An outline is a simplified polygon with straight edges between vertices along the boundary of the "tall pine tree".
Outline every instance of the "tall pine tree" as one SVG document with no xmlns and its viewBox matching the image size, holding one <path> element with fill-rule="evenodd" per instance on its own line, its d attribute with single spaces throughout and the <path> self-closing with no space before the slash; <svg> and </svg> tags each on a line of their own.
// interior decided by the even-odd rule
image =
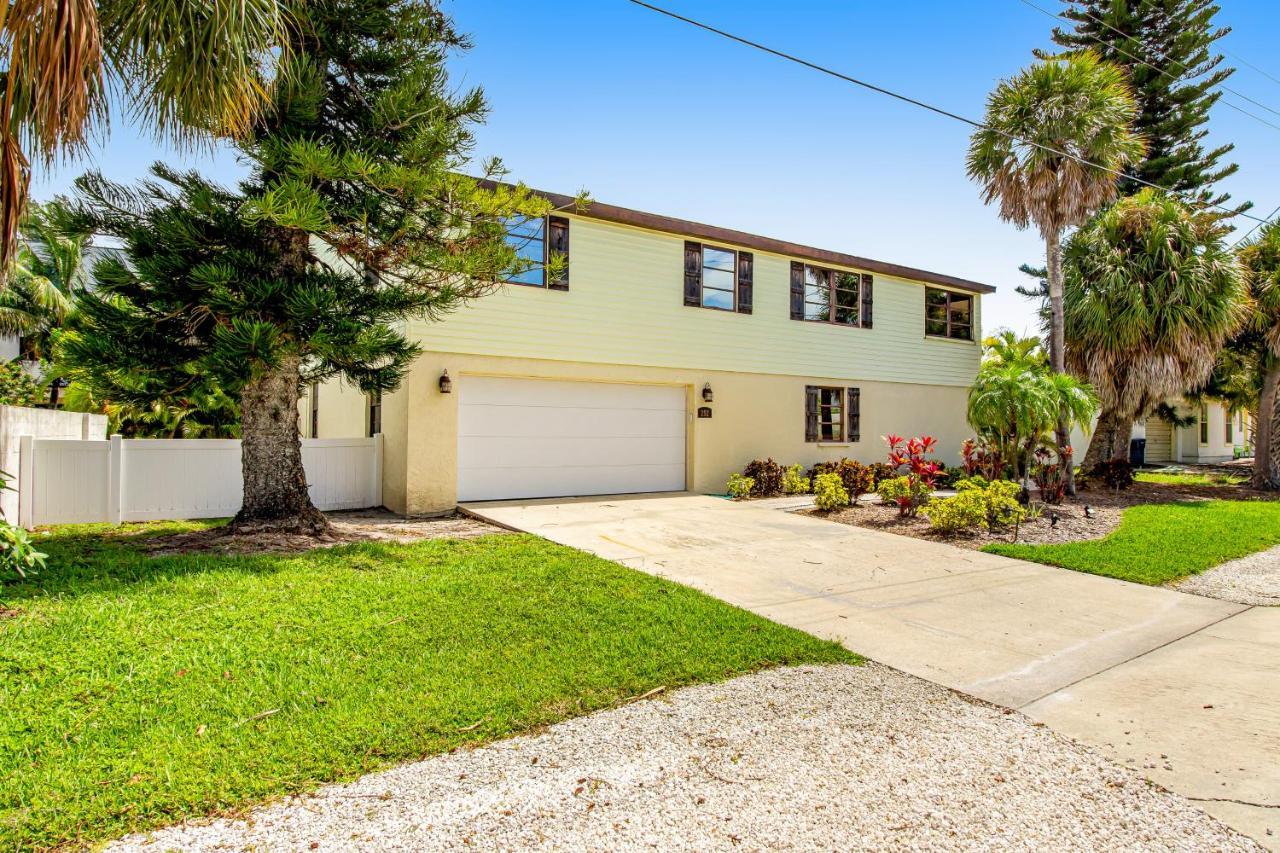
<svg viewBox="0 0 1280 853">
<path fill-rule="evenodd" d="M 1127 69 L 1140 108 L 1135 127 L 1148 141 L 1147 158 L 1129 172 L 1144 180 L 1170 190 L 1183 192 L 1205 204 L 1225 204 L 1231 197 L 1214 189 L 1215 183 L 1239 170 L 1237 164 L 1221 162 L 1235 147 L 1231 143 L 1205 150 L 1209 110 L 1223 94 L 1217 87 L 1236 70 L 1223 65 L 1223 56 L 1214 52 L 1214 43 L 1231 31 L 1228 27 L 1215 27 L 1212 20 L 1220 9 L 1212 0 L 1090 0 L 1068 4 L 1062 16 L 1074 22 L 1074 29 L 1054 28 L 1053 42 L 1070 51 L 1092 49 L 1105 60 Z M 1143 187 L 1139 182 L 1124 178 L 1119 186 L 1122 195 L 1133 195 Z"/>
<path fill-rule="evenodd" d="M 213 384 L 240 400 L 244 502 L 232 530 L 278 529 L 321 534 L 328 524 L 310 502 L 301 456 L 297 406 L 301 384 L 339 376 L 370 393 L 396 388 L 419 348 L 402 332 L 404 318 L 434 318 L 490 291 L 520 267 L 515 248 L 507 242 L 504 220 L 514 216 L 544 216 L 550 205 L 521 187 L 495 186 L 464 174 L 472 144 L 471 129 L 485 114 L 480 90 L 455 91 L 449 83 L 444 60 L 468 44 L 433 3 L 425 0 L 313 0 L 300 6 L 297 26 L 290 30 L 273 104 L 239 147 L 253 169 L 239 191 L 216 186 L 197 175 L 156 167 L 154 179 L 129 189 L 91 175 L 79 180 L 81 226 L 122 239 L 128 260 L 98 264 L 99 289 L 82 302 L 78 326 L 61 341 L 62 358 L 99 399 L 141 403 Z M 501 176 L 500 163 L 481 166 L 481 178 Z"/>
</svg>

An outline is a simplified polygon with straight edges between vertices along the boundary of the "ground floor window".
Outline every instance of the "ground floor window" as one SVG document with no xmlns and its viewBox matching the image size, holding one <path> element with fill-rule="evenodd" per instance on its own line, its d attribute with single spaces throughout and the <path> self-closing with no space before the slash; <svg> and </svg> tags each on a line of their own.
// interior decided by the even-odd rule
<svg viewBox="0 0 1280 853">
<path fill-rule="evenodd" d="M 856 388 L 821 386 L 806 386 L 805 421 L 806 442 L 855 442 L 860 440 L 860 389 Z"/>
<path fill-rule="evenodd" d="M 375 392 L 368 396 L 369 405 L 368 414 L 368 437 L 372 437 L 381 433 L 381 417 L 382 401 L 381 392 Z"/>
</svg>

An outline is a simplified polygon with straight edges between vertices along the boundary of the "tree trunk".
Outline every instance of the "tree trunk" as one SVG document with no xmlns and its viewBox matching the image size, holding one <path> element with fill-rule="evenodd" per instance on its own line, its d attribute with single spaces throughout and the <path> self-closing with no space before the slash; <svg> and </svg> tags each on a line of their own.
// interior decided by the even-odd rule
<svg viewBox="0 0 1280 853">
<path fill-rule="evenodd" d="M 1057 373 L 1065 373 L 1064 308 L 1064 289 L 1062 265 L 1061 235 L 1056 231 L 1046 237 L 1047 280 L 1050 306 L 1050 337 L 1049 348 L 1051 369 Z M 1072 455 L 1069 451 L 1070 441 L 1070 432 L 1064 412 L 1059 419 L 1056 430 L 1056 438 L 1060 463 L 1063 471 L 1066 494 L 1074 496 L 1076 492 Z"/>
<path fill-rule="evenodd" d="M 1116 426 L 1116 419 L 1112 411 L 1108 408 L 1103 408 L 1100 413 L 1086 453 L 1081 464 L 1082 469 L 1087 472 L 1091 470 L 1099 463 L 1111 458 L 1113 454 Z"/>
<path fill-rule="evenodd" d="M 1254 451 L 1254 461 L 1251 485 L 1257 489 L 1280 489 L 1280 359 L 1272 357 L 1267 361 L 1255 428 L 1256 441 Z"/>
<path fill-rule="evenodd" d="M 299 360 L 295 354 L 281 360 L 277 368 L 263 373 L 245 385 L 240 395 L 241 409 L 243 506 L 231 524 L 231 532 L 276 531 L 320 536 L 329 530 L 328 520 L 311 503 L 302 462 L 300 433 L 298 428 Z"/>
</svg>

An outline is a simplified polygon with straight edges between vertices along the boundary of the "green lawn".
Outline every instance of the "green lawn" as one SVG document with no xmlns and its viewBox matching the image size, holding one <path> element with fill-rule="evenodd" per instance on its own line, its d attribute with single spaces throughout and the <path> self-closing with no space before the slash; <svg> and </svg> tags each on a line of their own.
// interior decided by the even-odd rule
<svg viewBox="0 0 1280 853">
<path fill-rule="evenodd" d="M 1164 584 L 1280 543 L 1280 502 L 1268 501 L 1211 501 L 1138 505 L 1125 510 L 1119 528 L 1100 540 L 1044 545 L 994 544 L 983 547 L 983 551 L 1151 585 Z"/>
<path fill-rule="evenodd" d="M 1137 482 L 1181 486 L 1237 486 L 1248 482 L 1248 478 L 1241 475 L 1194 473 L 1187 472 L 1179 473 L 1145 472 L 1137 472 L 1134 477 Z"/>
<path fill-rule="evenodd" d="M 301 555 L 238 557 L 202 555 L 150 558 L 137 549 L 138 535 L 124 536 L 99 528 L 64 529 L 44 541 L 51 563 L 37 579 L 0 586 L 0 603 L 20 613 L 0 622 L 0 850 L 87 842 L 308 788 L 471 743 L 491 740 L 607 706 L 657 687 L 720 679 L 770 665 L 859 660 L 836 645 L 775 624 L 681 586 L 530 536 L 502 535 L 467 541 L 350 545 Z M 148 525 L 143 536 L 197 525 Z"/>
</svg>

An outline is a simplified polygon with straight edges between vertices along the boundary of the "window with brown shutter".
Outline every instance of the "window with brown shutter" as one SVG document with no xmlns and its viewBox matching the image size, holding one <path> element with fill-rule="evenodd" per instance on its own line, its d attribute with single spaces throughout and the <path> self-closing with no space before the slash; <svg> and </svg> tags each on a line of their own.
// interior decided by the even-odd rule
<svg viewBox="0 0 1280 853">
<path fill-rule="evenodd" d="M 860 388 L 852 387 L 847 389 L 848 427 L 848 439 L 851 443 L 860 441 Z"/>
<path fill-rule="evenodd" d="M 556 258 L 563 258 L 564 265 L 555 278 L 546 285 L 551 289 L 568 291 L 569 287 L 569 220 L 563 217 L 551 216 L 548 220 L 547 244 L 548 262 Z"/>
<path fill-rule="evenodd" d="M 869 327 L 870 295 L 870 276 L 818 267 L 793 261 L 791 271 L 791 319 L 857 327 Z"/>
<path fill-rule="evenodd" d="M 749 314 L 752 310 L 752 287 L 753 259 L 752 254 L 689 241 L 685 243 L 684 305 L 692 307 L 700 307 L 726 311 L 736 311 Z"/>
<path fill-rule="evenodd" d="M 806 386 L 806 442 L 844 442 L 845 389 L 838 387 L 814 386 Z"/>
</svg>

